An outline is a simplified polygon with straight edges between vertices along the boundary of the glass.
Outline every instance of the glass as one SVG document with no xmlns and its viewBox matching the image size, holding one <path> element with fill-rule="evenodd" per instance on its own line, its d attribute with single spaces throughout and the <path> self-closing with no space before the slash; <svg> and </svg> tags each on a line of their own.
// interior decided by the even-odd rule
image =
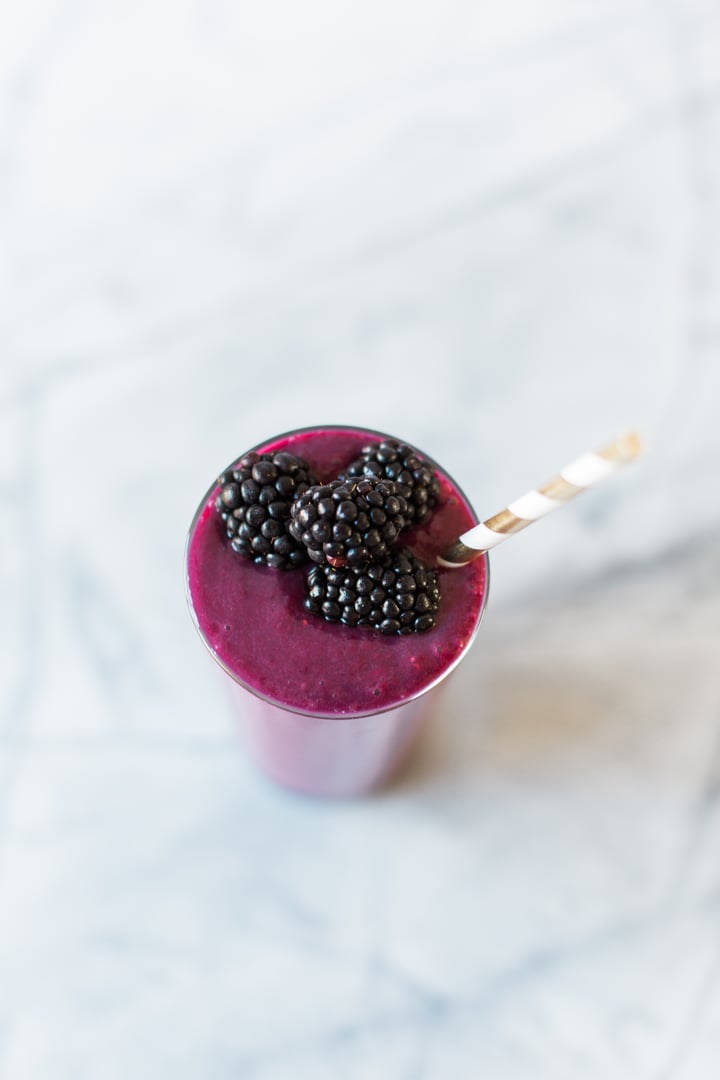
<svg viewBox="0 0 720 1080">
<path fill-rule="evenodd" d="M 428 633 L 388 638 L 366 629 L 348 629 L 305 612 L 298 601 L 295 622 L 274 629 L 275 616 L 281 623 L 291 608 L 284 594 L 277 600 L 276 591 L 303 578 L 303 571 L 259 568 L 231 552 L 233 575 L 264 575 L 243 578 L 261 597 L 239 613 L 249 650 L 276 649 L 299 656 L 294 702 L 261 686 L 243 657 L 231 661 L 211 635 L 219 626 L 195 607 L 204 605 L 203 590 L 210 596 L 212 583 L 202 578 L 208 564 L 194 548 L 202 542 L 221 559 L 228 559 L 213 505 L 218 486 L 215 482 L 204 495 L 190 527 L 186 548 L 185 575 L 188 604 L 198 632 L 223 675 L 248 751 L 260 769 L 279 784 L 308 794 L 333 797 L 359 795 L 379 786 L 391 776 L 409 749 L 435 701 L 438 687 L 466 655 L 474 640 L 487 602 L 489 575 L 487 556 L 480 557 L 466 579 L 472 583 L 455 601 L 457 619 L 465 619 L 464 643 L 460 649 L 449 650 L 447 662 L 435 659 L 429 678 L 414 677 L 414 683 L 403 690 L 398 660 L 405 664 L 424 648 L 429 661 L 446 646 L 444 624 L 456 625 L 444 616 L 442 601 L 437 626 Z M 337 426 L 299 429 L 266 441 L 252 449 L 259 452 L 281 449 L 302 455 L 305 442 L 324 449 L 346 439 L 351 446 L 392 437 L 371 430 Z M 355 671 L 341 689 L 345 699 L 333 709 L 301 705 L 301 686 L 309 665 L 315 684 L 338 663 L 338 649 L 354 653 Z M 461 509 L 467 529 L 478 520 L 472 508 L 454 480 L 424 453 L 420 455 L 440 476 L 445 498 Z M 381 684 L 384 665 L 389 680 L 399 682 L 391 702 L 376 708 L 368 707 L 367 686 L 375 677 Z M 442 571 L 441 575 L 466 573 L 467 568 Z M 425 639 L 422 645 L 411 646 L 410 639 Z M 461 578 L 453 578 L 452 587 L 459 590 Z M 442 545 L 456 538 L 447 535 Z"/>
</svg>

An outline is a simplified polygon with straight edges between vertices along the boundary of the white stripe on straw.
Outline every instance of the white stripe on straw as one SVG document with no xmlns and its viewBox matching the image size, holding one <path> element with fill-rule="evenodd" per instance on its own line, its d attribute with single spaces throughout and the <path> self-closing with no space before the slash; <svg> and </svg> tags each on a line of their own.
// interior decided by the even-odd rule
<svg viewBox="0 0 720 1080">
<path fill-rule="evenodd" d="M 635 434 L 630 432 L 595 453 L 586 453 L 562 469 L 559 474 L 548 483 L 514 501 L 504 510 L 466 532 L 437 559 L 440 566 L 453 567 L 464 565 L 570 500 L 585 490 L 611 475 L 623 465 L 637 458 L 642 451 L 641 439 Z"/>
</svg>

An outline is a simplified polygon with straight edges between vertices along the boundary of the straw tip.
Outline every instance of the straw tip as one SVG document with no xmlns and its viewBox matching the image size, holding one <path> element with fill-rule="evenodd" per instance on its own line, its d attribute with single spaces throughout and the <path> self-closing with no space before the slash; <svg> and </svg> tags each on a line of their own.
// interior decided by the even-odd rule
<svg viewBox="0 0 720 1080">
<path fill-rule="evenodd" d="M 619 438 L 617 442 L 618 451 L 623 459 L 630 461 L 642 455 L 645 451 L 645 444 L 643 439 L 638 432 L 628 432 Z"/>
</svg>

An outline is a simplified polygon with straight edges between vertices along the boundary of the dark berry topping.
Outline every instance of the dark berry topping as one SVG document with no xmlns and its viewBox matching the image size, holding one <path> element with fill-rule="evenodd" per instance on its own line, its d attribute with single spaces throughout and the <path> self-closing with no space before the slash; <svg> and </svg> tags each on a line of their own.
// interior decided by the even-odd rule
<svg viewBox="0 0 720 1080">
<path fill-rule="evenodd" d="M 407 503 L 393 482 L 370 477 L 336 481 L 311 488 L 293 502 L 291 509 L 292 519 L 288 528 L 292 537 L 306 547 L 310 559 L 318 564 L 327 563 L 334 567 L 350 566 L 359 567 L 382 558 L 406 525 Z"/>
<path fill-rule="evenodd" d="M 359 457 L 352 462 L 340 477 L 345 478 L 365 476 L 390 480 L 397 484 L 399 493 L 405 498 L 408 504 L 407 523 L 412 524 L 422 521 L 437 501 L 440 488 L 439 480 L 436 474 L 411 446 L 391 439 L 364 447 Z"/>
<path fill-rule="evenodd" d="M 262 454 L 252 451 L 243 457 L 233 469 L 219 477 L 220 490 L 216 498 L 216 508 L 225 523 L 226 532 L 233 550 L 257 563 L 285 569 L 297 566 L 306 561 L 307 555 L 304 546 L 293 538 L 288 531 L 291 503 L 318 482 L 306 462 L 287 452 Z"/>
<path fill-rule="evenodd" d="M 398 549 L 362 568 L 353 567 L 335 568 L 326 563 L 312 567 L 308 573 L 305 608 L 331 622 L 340 622 L 349 626 L 364 626 L 377 629 L 386 634 L 404 634 L 427 631 L 435 625 L 435 616 L 440 600 L 437 572 L 427 567 L 407 549 Z"/>
</svg>

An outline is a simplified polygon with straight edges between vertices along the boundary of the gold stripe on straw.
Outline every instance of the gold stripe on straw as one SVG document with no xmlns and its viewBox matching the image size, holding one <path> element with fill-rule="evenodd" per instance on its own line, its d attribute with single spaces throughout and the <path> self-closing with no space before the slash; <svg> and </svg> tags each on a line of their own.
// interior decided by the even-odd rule
<svg viewBox="0 0 720 1080">
<path fill-rule="evenodd" d="M 540 493 L 550 498 L 560 502 L 568 501 L 573 498 L 584 489 L 568 482 L 561 476 L 557 476 L 538 489 Z"/>
<path fill-rule="evenodd" d="M 628 433 L 596 452 L 585 454 L 562 469 L 559 474 L 543 486 L 528 493 L 497 514 L 466 532 L 437 559 L 440 566 L 453 567 L 464 565 L 526 527 L 613 473 L 620 467 L 636 459 L 642 452 L 642 442 L 636 433 Z"/>
<path fill-rule="evenodd" d="M 509 509 L 505 509 L 493 517 L 487 520 L 485 524 L 494 531 L 501 534 L 508 535 L 522 530 L 528 522 L 512 513 Z"/>
</svg>

